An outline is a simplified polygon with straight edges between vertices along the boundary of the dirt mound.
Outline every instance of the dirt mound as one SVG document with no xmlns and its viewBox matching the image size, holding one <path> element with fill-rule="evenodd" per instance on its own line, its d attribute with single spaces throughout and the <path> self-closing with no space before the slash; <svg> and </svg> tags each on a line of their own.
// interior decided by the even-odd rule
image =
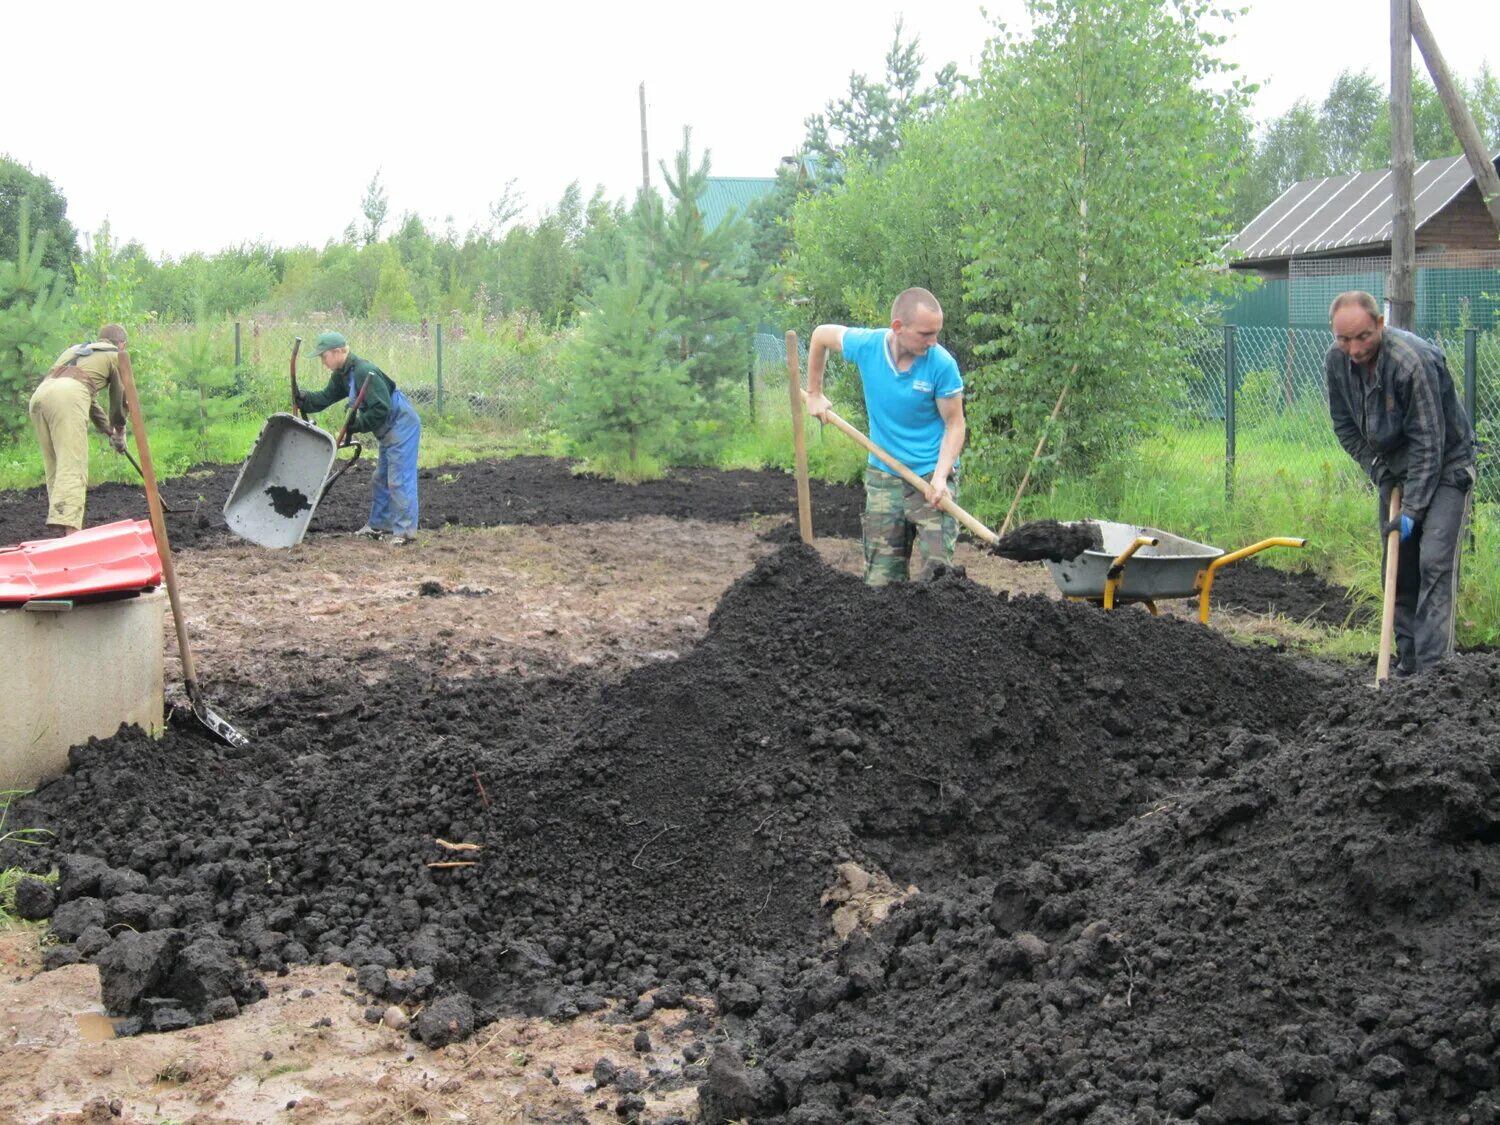
<svg viewBox="0 0 1500 1125">
<path fill-rule="evenodd" d="M 1494 1003 L 1500 995 L 1499 887 L 1500 745 L 1494 695 L 1500 683 L 1500 659 L 1474 656 L 1380 695 L 1349 686 L 1320 711 L 1320 722 L 1292 740 L 1264 734 L 1240 736 L 1234 762 L 1107 830 L 936 898 L 920 895 L 897 910 L 890 925 L 853 941 L 796 980 L 774 1016 L 745 1031 L 760 1057 L 752 1116 L 808 1122 L 900 1120 L 1275 1121 L 1494 1121 L 1497 1113 Z M 712 1108 L 720 1095 L 710 1086 L 702 1095 Z"/>
<path fill-rule="evenodd" d="M 423 528 L 452 524 L 471 528 L 507 524 L 573 524 L 658 515 L 713 521 L 734 521 L 754 515 L 795 513 L 796 497 L 793 478 L 776 470 L 679 469 L 663 480 L 630 486 L 573 472 L 574 463 L 541 456 L 424 469 L 419 473 Z M 230 536 L 222 517 L 223 505 L 239 471 L 239 465 L 205 465 L 161 485 L 166 505 L 182 511 L 166 516 L 173 546 L 186 548 Z M 368 518 L 372 463 L 362 459 L 321 502 L 309 526 L 310 533 L 351 532 Z M 820 534 L 857 538 L 863 495 L 860 487 L 812 481 L 812 497 Z M 46 509 L 45 489 L 0 492 L 0 545 L 38 537 L 42 532 Z M 140 486 L 111 483 L 90 488 L 87 517 L 90 526 L 128 518 L 147 518 L 145 496 Z"/>
<path fill-rule="evenodd" d="M 404 667 L 370 697 L 346 686 L 236 702 L 236 719 L 255 739 L 250 752 L 229 752 L 184 727 L 156 743 L 133 733 L 75 749 L 73 772 L 16 808 L 25 823 L 59 832 L 58 852 L 83 851 L 150 880 L 132 892 L 215 903 L 208 925 L 266 968 L 306 957 L 465 969 L 464 986 L 490 1005 L 566 1006 L 557 984 L 644 989 L 671 977 L 709 991 L 747 972 L 759 953 L 815 948 L 823 929 L 816 904 L 838 862 L 864 860 L 927 889 L 1111 823 L 1217 761 L 1225 728 L 1281 729 L 1300 720 L 1316 688 L 1299 664 L 1233 648 L 1206 629 L 1029 598 L 1009 601 L 958 577 L 879 592 L 827 567 L 807 548 L 791 547 L 761 564 L 722 599 L 703 643 L 683 658 L 646 667 L 609 686 L 585 678 L 450 683 Z M 483 844 L 476 867 L 445 868 L 437 839 Z"/>
</svg>

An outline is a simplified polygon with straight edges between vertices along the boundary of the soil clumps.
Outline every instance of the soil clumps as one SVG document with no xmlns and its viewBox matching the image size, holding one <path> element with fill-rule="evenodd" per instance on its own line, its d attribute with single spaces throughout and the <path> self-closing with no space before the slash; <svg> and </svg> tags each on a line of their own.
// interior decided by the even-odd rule
<svg viewBox="0 0 1500 1125">
<path fill-rule="evenodd" d="M 1025 523 L 1005 535 L 988 548 L 992 553 L 1017 561 L 1026 562 L 1047 560 L 1061 562 L 1072 560 L 1087 551 L 1102 549 L 1102 534 L 1097 524 L 1087 521 L 1064 523 L 1049 519 L 1041 519 Z"/>
<path fill-rule="evenodd" d="M 1500 974 L 1492 844 L 1500 838 L 1500 657 L 1463 657 L 1428 677 L 1373 693 L 1350 674 L 1229 641 L 1198 624 L 990 592 L 949 571 L 932 582 L 871 590 L 795 545 L 766 558 L 724 595 L 697 647 L 612 680 L 591 674 L 450 681 L 410 664 L 394 668 L 373 699 L 354 683 L 276 689 L 236 704 L 252 748 L 234 752 L 185 727 L 156 743 L 133 731 L 74 749 L 70 773 L 12 807 L 13 822 L 58 833 L 50 849 L 0 853 L 2 862 L 61 867 L 54 927 L 72 955 L 105 965 L 142 959 L 126 932 L 182 956 L 198 942 L 271 972 L 299 960 L 349 963 L 372 1007 L 435 1011 L 413 1034 L 445 1042 L 507 1011 L 566 1017 L 617 1001 L 621 1020 L 713 1004 L 729 1038 L 714 1048 L 700 1098 L 708 1121 L 1370 1121 L 1493 1120 Z M 832 937 L 832 915 L 883 878 L 921 893 L 879 905 L 884 922 Z M 143 1021 L 172 1006 L 200 1019 L 173 965 L 143 989 L 113 991 Z"/>
</svg>

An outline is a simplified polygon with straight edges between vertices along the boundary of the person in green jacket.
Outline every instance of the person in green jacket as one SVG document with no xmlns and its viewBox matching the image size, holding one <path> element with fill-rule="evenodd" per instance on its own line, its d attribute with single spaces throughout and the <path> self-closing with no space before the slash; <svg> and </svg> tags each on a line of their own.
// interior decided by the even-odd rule
<svg viewBox="0 0 1500 1125">
<path fill-rule="evenodd" d="M 380 444 L 369 521 L 354 534 L 358 537 L 380 539 L 389 536 L 393 546 L 411 543 L 419 522 L 417 465 L 421 428 L 417 413 L 390 377 L 372 363 L 352 353 L 343 334 L 327 331 L 317 337 L 313 350 L 331 374 L 327 386 L 320 392 L 301 392 L 297 405 L 306 415 L 315 413 L 346 399 L 352 404 L 369 379 L 364 399 L 351 424 L 351 432 L 372 432 Z"/>
</svg>

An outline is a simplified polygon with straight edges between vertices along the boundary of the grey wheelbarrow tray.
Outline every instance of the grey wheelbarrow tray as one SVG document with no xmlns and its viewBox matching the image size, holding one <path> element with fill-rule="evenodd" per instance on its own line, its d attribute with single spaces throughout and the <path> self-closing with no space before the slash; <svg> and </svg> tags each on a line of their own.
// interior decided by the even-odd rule
<svg viewBox="0 0 1500 1125">
<path fill-rule="evenodd" d="M 1210 591 L 1217 572 L 1225 566 L 1269 548 L 1279 546 L 1303 548 L 1306 538 L 1273 537 L 1232 552 L 1145 526 L 1108 521 L 1093 521 L 1101 532 L 1102 546 L 1065 562 L 1048 561 L 1046 565 L 1063 595 L 1072 600 L 1096 602 L 1108 610 L 1121 603 L 1141 602 L 1155 614 L 1157 600 L 1199 596 L 1201 622 L 1208 623 Z"/>
<path fill-rule="evenodd" d="M 334 435 L 309 422 L 284 412 L 271 415 L 266 421 L 223 506 L 226 523 L 235 534 L 257 545 L 274 548 L 291 547 L 300 543 L 329 483 L 338 445 Z"/>
</svg>

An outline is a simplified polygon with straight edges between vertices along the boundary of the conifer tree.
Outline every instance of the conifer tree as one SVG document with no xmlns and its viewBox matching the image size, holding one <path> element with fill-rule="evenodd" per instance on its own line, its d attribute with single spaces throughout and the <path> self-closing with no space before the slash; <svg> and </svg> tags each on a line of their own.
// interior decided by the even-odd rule
<svg viewBox="0 0 1500 1125">
<path fill-rule="evenodd" d="M 564 364 L 571 373 L 570 391 L 562 406 L 562 429 L 597 472 L 634 482 L 656 476 L 670 459 L 679 430 L 690 410 L 693 396 L 687 364 L 670 356 L 670 345 L 683 326 L 668 310 L 668 294 L 662 282 L 651 279 L 634 251 L 593 293 L 590 307 L 580 316 L 577 336 L 568 345 Z"/>
<path fill-rule="evenodd" d="M 0 262 L 0 440 L 13 437 L 27 425 L 27 401 L 41 374 L 40 365 L 48 360 L 44 353 L 63 329 L 67 302 L 64 280 L 43 264 L 47 240 L 45 234 L 31 242 L 28 202 L 21 202 L 16 260 Z"/>
<path fill-rule="evenodd" d="M 653 192 L 639 196 L 634 218 L 648 269 L 665 285 L 670 313 L 679 321 L 674 359 L 687 366 L 696 385 L 711 392 L 731 380 L 742 380 L 750 365 L 755 313 L 755 292 L 747 280 L 745 258 L 750 228 L 739 215 L 733 216 L 709 230 L 698 204 L 707 187 L 710 163 L 707 152 L 695 168 L 692 160 L 690 130 L 684 129 L 683 147 L 677 152 L 672 170 L 662 161 L 661 168 L 671 196 L 670 208 Z"/>
</svg>

